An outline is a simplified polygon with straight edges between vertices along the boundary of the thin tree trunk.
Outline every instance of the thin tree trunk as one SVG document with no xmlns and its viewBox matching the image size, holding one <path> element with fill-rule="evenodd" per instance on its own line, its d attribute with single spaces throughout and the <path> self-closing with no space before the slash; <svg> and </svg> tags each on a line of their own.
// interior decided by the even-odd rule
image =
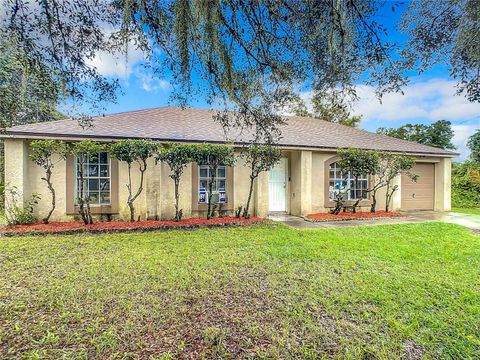
<svg viewBox="0 0 480 360">
<path fill-rule="evenodd" d="M 127 203 L 130 209 L 130 221 L 135 221 L 135 211 L 133 203 L 136 200 L 143 190 L 144 174 L 147 168 L 147 164 L 144 160 L 143 163 L 140 163 L 140 183 L 135 195 L 132 196 L 132 192 L 131 171 L 131 164 L 128 164 L 128 172 L 129 184 L 127 185 L 129 192 L 129 197 Z"/>
<path fill-rule="evenodd" d="M 375 213 L 376 209 L 376 190 L 372 192 L 372 202 L 370 211 L 371 213 Z"/>
<path fill-rule="evenodd" d="M 209 219 L 213 218 L 213 215 L 214 209 L 212 210 L 211 202 L 213 197 L 213 193 L 212 195 L 213 189 L 213 183 L 215 179 L 216 171 L 217 170 L 216 167 L 213 167 L 209 169 L 210 171 L 210 180 L 208 186 L 209 191 L 207 209 L 207 219 Z"/>
<path fill-rule="evenodd" d="M 249 193 L 246 205 L 244 209 L 243 216 L 245 218 L 249 217 L 248 216 L 249 209 L 251 198 L 253 192 L 253 188 L 254 182 L 255 177 L 250 177 L 250 184 Z"/>
<path fill-rule="evenodd" d="M 174 183 L 175 201 L 175 221 L 179 221 L 181 220 L 181 216 L 179 208 L 179 177 L 175 177 L 174 179 Z"/>
<path fill-rule="evenodd" d="M 52 206 L 49 212 L 45 218 L 43 219 L 43 223 L 48 224 L 51 216 L 55 209 L 56 205 L 56 196 L 55 191 L 51 182 L 51 176 L 52 174 L 51 167 L 48 167 L 46 171 L 46 177 L 42 179 L 47 182 L 47 186 L 48 188 L 51 193 L 52 197 L 52 203 L 51 201 Z"/>
<path fill-rule="evenodd" d="M 83 221 L 85 225 L 89 224 L 89 220 L 86 213 L 85 208 L 84 180 L 83 173 L 83 162 L 81 162 L 76 166 L 79 166 L 78 172 L 80 179 L 80 183 L 79 194 L 77 194 L 79 203 L 79 212 Z"/>
</svg>

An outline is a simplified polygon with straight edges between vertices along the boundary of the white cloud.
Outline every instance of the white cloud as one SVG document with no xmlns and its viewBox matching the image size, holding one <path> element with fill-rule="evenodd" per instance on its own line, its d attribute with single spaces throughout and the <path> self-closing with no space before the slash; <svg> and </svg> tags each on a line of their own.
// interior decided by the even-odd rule
<svg viewBox="0 0 480 360">
<path fill-rule="evenodd" d="M 462 160 L 468 157 L 468 150 L 465 145 L 468 139 L 480 126 L 480 103 L 471 103 L 463 96 L 456 95 L 455 81 L 437 78 L 426 81 L 417 81 L 403 88 L 404 94 L 398 93 L 390 93 L 383 96 L 381 104 L 376 95 L 373 87 L 365 85 L 357 85 L 357 92 L 360 99 L 353 107 L 352 113 L 363 116 L 362 127 L 368 130 L 374 131 L 379 127 L 398 127 L 406 123 L 424 123 L 428 124 L 443 119 L 451 121 L 455 135 L 452 141 L 461 155 L 457 160 Z M 311 108 L 312 91 L 299 93 L 307 107 Z"/>
<path fill-rule="evenodd" d="M 98 73 L 104 76 L 109 76 L 121 78 L 128 80 L 133 71 L 133 67 L 145 59 L 144 58 L 142 51 L 135 48 L 129 45 L 126 54 L 121 52 L 112 53 L 104 51 L 98 52 L 93 59 L 87 60 L 87 63 L 97 69 Z"/>
<path fill-rule="evenodd" d="M 469 155 L 469 151 L 466 145 L 468 138 L 476 132 L 480 127 L 480 119 L 477 119 L 470 122 L 462 124 L 454 124 L 452 127 L 455 133 L 452 143 L 458 148 L 455 150 L 461 154 L 458 160 L 462 160 L 466 159 Z"/>
<path fill-rule="evenodd" d="M 142 88 L 146 91 L 148 92 L 160 90 L 161 91 L 168 91 L 172 88 L 170 82 L 164 79 L 158 78 L 153 76 L 152 74 L 144 72 L 136 72 L 136 76 L 141 80 Z"/>
<path fill-rule="evenodd" d="M 456 95 L 455 81 L 442 79 L 433 79 L 428 81 L 412 83 L 404 88 L 404 96 L 400 93 L 390 93 L 383 96 L 381 104 L 376 97 L 373 86 L 359 85 L 357 91 L 360 98 L 359 102 L 354 106 L 354 113 L 362 116 L 368 120 L 395 121 L 408 120 L 427 120 L 434 121 L 442 119 L 451 120 L 465 120 L 480 116 L 480 103 L 471 103 L 463 96 Z"/>
</svg>

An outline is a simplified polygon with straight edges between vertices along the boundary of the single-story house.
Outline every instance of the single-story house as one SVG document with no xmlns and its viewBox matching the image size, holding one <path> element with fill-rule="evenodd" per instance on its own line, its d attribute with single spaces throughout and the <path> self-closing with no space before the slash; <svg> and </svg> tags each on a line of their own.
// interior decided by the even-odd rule
<svg viewBox="0 0 480 360">
<path fill-rule="evenodd" d="M 282 138 L 279 143 L 283 158 L 273 170 L 260 175 L 256 181 L 251 210 L 258 216 L 266 216 L 271 212 L 285 212 L 296 216 L 328 211 L 333 205 L 331 189 L 348 174 L 342 174 L 337 162 L 337 148 L 352 147 L 409 154 L 417 160 L 413 172 L 419 176 L 417 183 L 400 175 L 395 181 L 399 188 L 392 201 L 392 210 L 424 210 L 449 211 L 451 204 L 451 158 L 458 154 L 446 150 L 397 139 L 313 118 L 287 116 L 282 127 Z M 41 199 L 37 210 L 40 216 L 48 211 L 51 200 L 45 182 L 41 180 L 44 170 L 29 161 L 29 142 L 34 139 L 62 139 L 69 142 L 87 139 L 108 142 L 124 139 L 149 139 L 161 142 L 226 143 L 225 131 L 212 117 L 216 112 L 211 110 L 173 107 L 163 107 L 94 117 L 92 127 L 83 128 L 74 120 L 64 120 L 10 127 L 3 135 L 5 147 L 5 179 L 7 186 L 16 186 L 21 201 L 28 199 L 34 192 L 40 194 Z M 88 180 L 93 213 L 128 219 L 126 164 L 109 158 L 108 154 L 102 153 L 89 164 Z M 149 218 L 167 219 L 174 217 L 174 187 L 167 164 L 155 164 L 154 159 L 150 159 L 143 193 L 136 201 L 136 212 L 142 219 Z M 51 220 L 66 220 L 76 215 L 76 172 L 75 159 L 70 157 L 55 164 L 52 178 L 57 194 L 57 205 Z M 246 202 L 249 180 L 249 171 L 240 160 L 235 167 L 220 168 L 216 175 L 215 190 L 221 193 L 220 198 L 224 200 L 223 209 L 232 212 Z M 185 171 L 180 183 L 180 205 L 186 218 L 199 215 L 206 209 L 205 197 L 207 168 L 192 163 Z M 360 196 L 365 198 L 361 203 L 367 210 L 370 202 L 369 195 L 365 192 L 371 180 L 367 177 L 356 180 L 352 177 L 349 181 L 348 199 L 352 202 Z M 384 194 L 378 194 L 378 209 L 384 209 Z M 227 140 L 240 146 L 241 142 L 238 137 Z"/>
</svg>

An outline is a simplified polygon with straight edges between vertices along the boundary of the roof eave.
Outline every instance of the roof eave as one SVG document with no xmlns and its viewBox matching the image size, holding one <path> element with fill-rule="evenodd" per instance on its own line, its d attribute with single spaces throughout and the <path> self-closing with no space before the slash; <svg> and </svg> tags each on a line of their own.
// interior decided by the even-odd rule
<svg viewBox="0 0 480 360">
<path fill-rule="evenodd" d="M 110 136 L 100 136 L 93 134 L 80 135 L 70 134 L 58 134 L 34 132 L 9 131 L 0 134 L 0 138 L 9 139 L 55 139 L 69 141 L 78 141 L 86 139 L 95 139 L 99 141 L 107 141 L 127 139 L 139 139 L 142 137 Z M 339 149 L 336 147 L 314 146 L 308 145 L 286 144 L 282 144 L 278 146 L 286 150 L 293 150 L 297 149 L 317 151 L 321 150 L 331 152 L 335 152 Z M 413 156 L 422 156 L 445 157 L 452 158 L 461 155 L 458 153 L 447 151 L 443 153 L 431 152 L 406 152 L 391 150 L 384 150 L 386 151 L 399 154 L 402 153 L 406 153 Z M 221 144 L 222 143 L 227 143 L 227 141 L 194 140 L 160 138 L 148 138 L 151 140 L 156 141 L 173 142 L 196 143 L 204 143 L 204 142 Z M 234 144 L 240 146 L 246 144 L 246 142 L 234 142 Z"/>
</svg>

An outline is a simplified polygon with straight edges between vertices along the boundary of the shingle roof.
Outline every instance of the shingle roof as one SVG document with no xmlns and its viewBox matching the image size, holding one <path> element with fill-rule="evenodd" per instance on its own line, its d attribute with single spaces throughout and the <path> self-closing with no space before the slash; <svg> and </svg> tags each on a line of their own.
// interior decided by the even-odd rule
<svg viewBox="0 0 480 360">
<path fill-rule="evenodd" d="M 87 138 L 115 139 L 128 138 L 143 138 L 166 141 L 209 142 L 217 143 L 226 141 L 225 133 L 221 125 L 213 120 L 216 111 L 203 109 L 171 107 L 155 108 L 100 116 L 93 118 L 93 127 L 84 129 L 75 120 L 62 120 L 49 122 L 15 126 L 6 130 L 2 137 L 16 137 L 23 138 L 36 137 Z M 363 130 L 337 124 L 322 120 L 304 117 L 285 116 L 286 125 L 282 126 L 282 138 L 278 145 L 286 147 L 296 147 L 326 149 L 333 149 L 347 147 L 351 147 L 417 154 L 449 156 L 458 155 L 453 152 L 377 134 Z M 229 139 L 239 143 L 243 141 L 241 136 L 229 134 Z"/>
</svg>

